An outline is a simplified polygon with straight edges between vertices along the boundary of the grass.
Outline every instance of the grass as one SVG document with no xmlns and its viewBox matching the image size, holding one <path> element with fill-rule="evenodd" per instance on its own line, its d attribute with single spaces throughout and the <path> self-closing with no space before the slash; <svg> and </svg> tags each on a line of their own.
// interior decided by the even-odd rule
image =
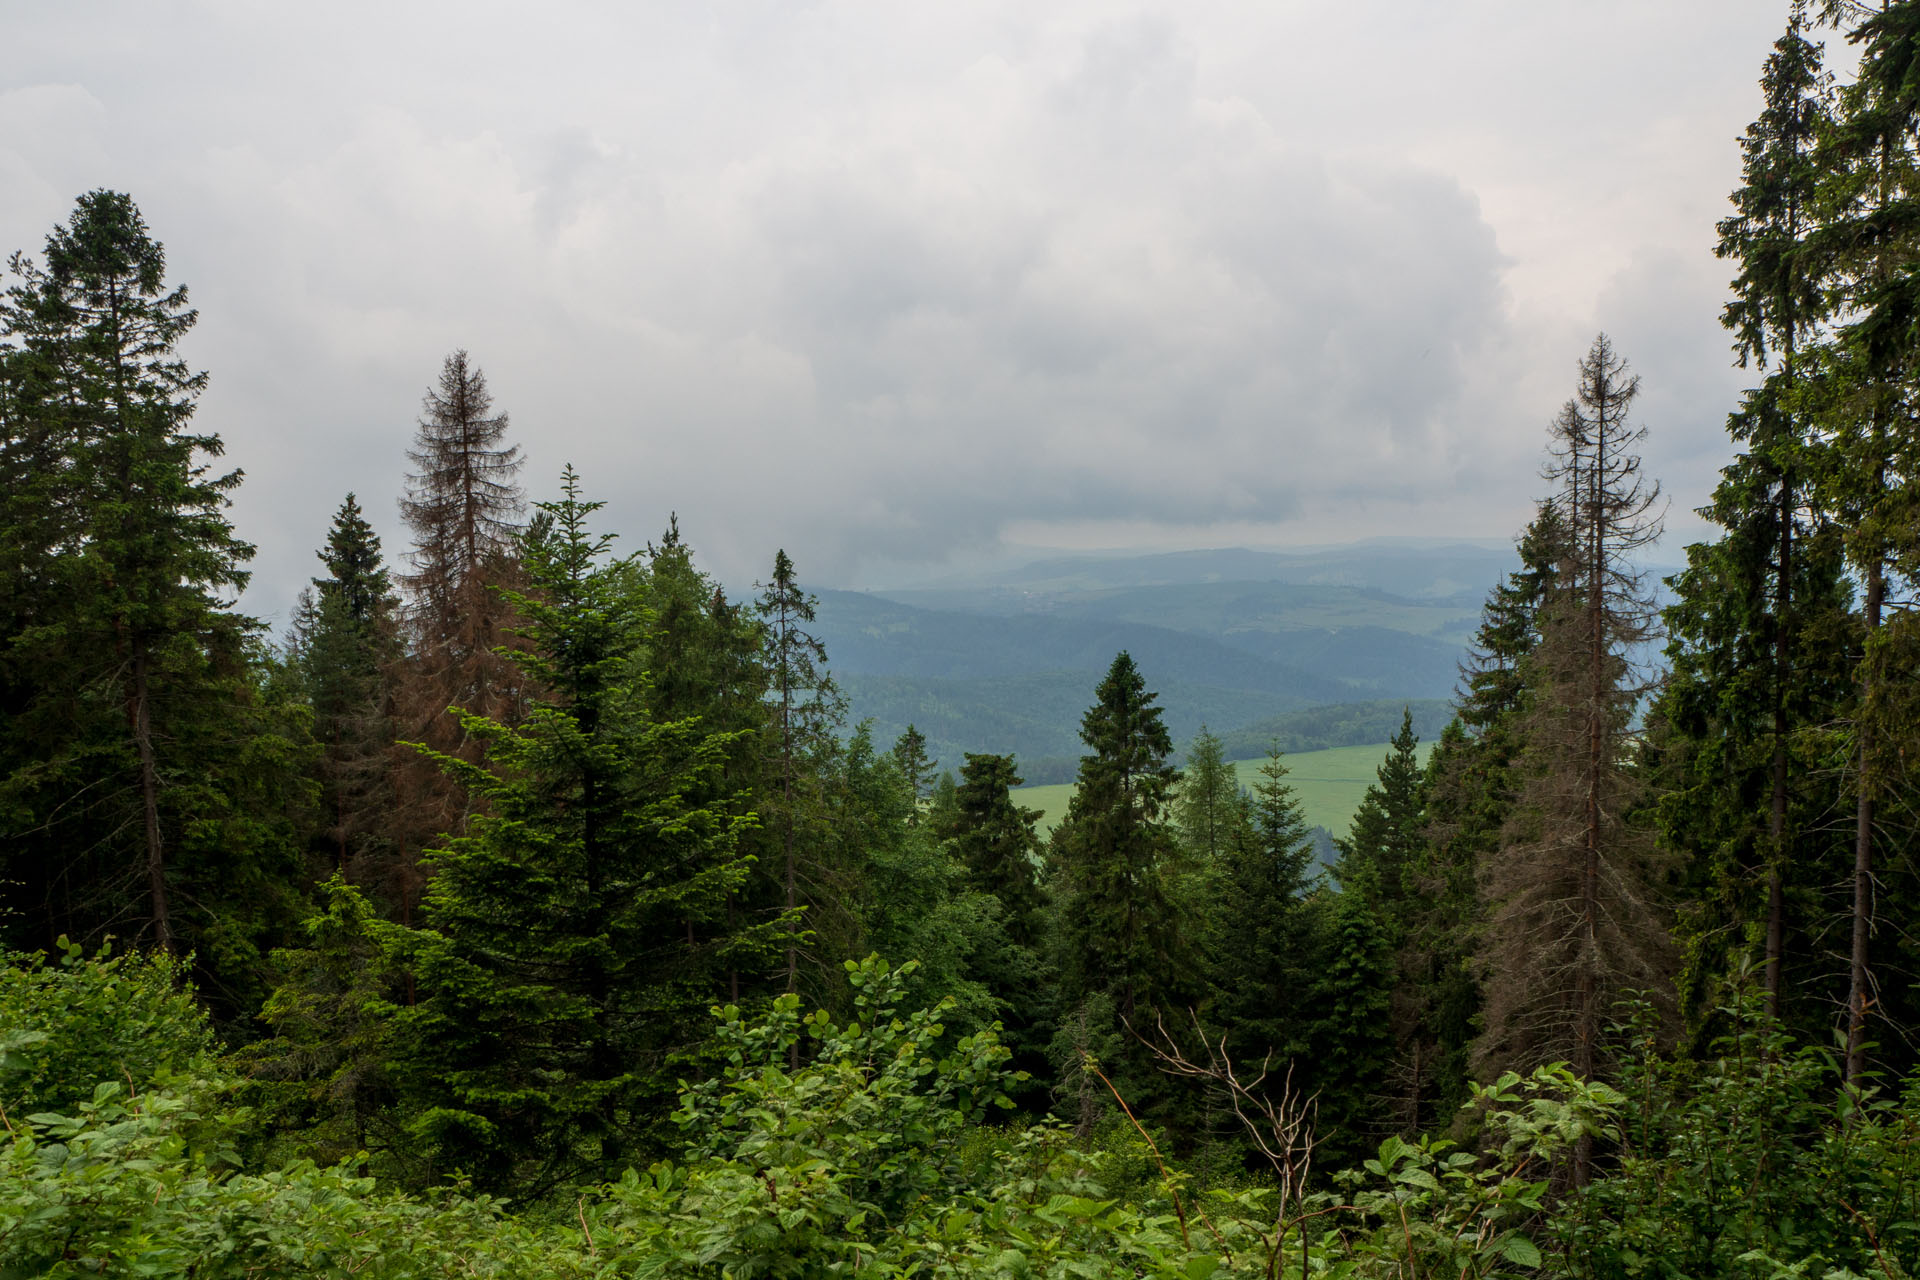
<svg viewBox="0 0 1920 1280">
<path fill-rule="evenodd" d="M 1376 770 L 1390 748 L 1388 743 L 1288 754 L 1282 762 L 1288 767 L 1288 780 L 1302 803 L 1308 823 L 1325 827 L 1336 836 L 1345 836 L 1353 813 L 1376 778 Z M 1048 833 L 1065 816 L 1074 788 L 1072 784 L 1019 788 L 1012 793 L 1017 803 L 1043 811 L 1039 829 Z M 1241 784 L 1250 788 L 1258 779 L 1262 760 L 1246 760 L 1234 763 Z M 1432 744 L 1423 742 L 1418 750 L 1423 763 Z"/>
</svg>

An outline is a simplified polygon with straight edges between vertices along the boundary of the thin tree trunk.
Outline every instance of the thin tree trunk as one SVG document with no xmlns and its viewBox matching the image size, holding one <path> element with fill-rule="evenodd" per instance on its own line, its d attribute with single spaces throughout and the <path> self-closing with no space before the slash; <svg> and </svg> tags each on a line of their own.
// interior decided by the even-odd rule
<svg viewBox="0 0 1920 1280">
<path fill-rule="evenodd" d="M 1783 868 L 1785 863 L 1788 786 L 1788 739 L 1787 688 L 1791 673 L 1789 612 L 1791 607 L 1793 524 L 1793 492 L 1783 477 L 1780 500 L 1780 549 L 1774 626 L 1775 630 L 1772 783 L 1769 826 L 1768 904 L 1764 970 L 1764 1005 L 1769 1020 L 1779 1019 L 1784 947 L 1784 919 Z"/>
<path fill-rule="evenodd" d="M 158 788 L 157 763 L 151 737 L 148 653 L 138 648 L 132 659 L 132 694 L 127 709 L 133 741 L 137 753 L 146 851 L 146 863 L 155 945 L 165 951 L 173 950 L 173 936 L 170 922 L 164 851 L 158 811 Z"/>
<path fill-rule="evenodd" d="M 797 990 L 797 941 L 792 933 L 791 916 L 798 909 L 797 874 L 795 855 L 793 797 L 793 750 L 791 673 L 788 655 L 789 635 L 787 615 L 783 604 L 780 620 L 781 659 L 780 663 L 782 746 L 782 775 L 785 901 L 790 923 L 786 953 L 786 990 L 790 994 Z"/>
<path fill-rule="evenodd" d="M 401 923 L 403 928 L 411 929 L 413 925 L 412 916 L 412 903 L 416 891 L 417 869 L 417 850 L 403 849 L 402 858 L 401 893 Z M 415 974 L 410 966 L 406 972 L 405 991 L 405 1002 L 407 1007 L 414 1007 L 418 1001 Z"/>
<path fill-rule="evenodd" d="M 785 902 L 788 915 L 788 938 L 786 950 L 786 988 L 788 995 L 797 992 L 798 944 L 793 929 L 793 914 L 798 908 L 797 875 L 794 834 L 793 783 L 792 679 L 790 655 L 790 633 L 787 607 L 783 598 L 780 615 L 780 643 L 779 674 L 781 693 L 783 831 L 784 839 Z M 795 1071 L 799 1068 L 800 1051 L 797 1039 L 789 1049 L 789 1069 Z"/>
<path fill-rule="evenodd" d="M 1845 1084 L 1856 1089 L 1865 1072 L 1866 1023 L 1870 982 L 1869 957 L 1872 902 L 1872 832 L 1874 800 L 1871 784 L 1871 726 L 1867 712 L 1874 686 L 1870 649 L 1880 623 L 1885 590 L 1883 548 L 1876 543 L 1867 572 L 1865 611 L 1866 630 L 1858 690 L 1860 705 L 1857 720 L 1858 776 Z M 1884 420 L 1880 409 L 1873 416 L 1873 495 L 1883 495 L 1885 490 Z M 1880 143 L 1878 207 L 1884 210 L 1889 203 L 1890 143 L 1884 137 Z M 1875 277 L 1885 278 L 1886 260 L 1883 253 L 1873 264 Z M 1889 0 L 1881 0 L 1880 11 L 1886 13 Z"/>
<path fill-rule="evenodd" d="M 342 780 L 345 771 L 341 761 L 343 755 L 339 718 L 335 717 L 332 729 L 333 758 L 332 763 L 332 783 L 335 794 L 336 818 L 336 843 L 337 849 L 336 870 L 344 875 L 347 869 L 348 851 L 348 831 L 345 790 Z"/>
<path fill-rule="evenodd" d="M 1871 781 L 1871 727 L 1867 712 L 1873 681 L 1869 658 L 1863 660 L 1860 713 L 1858 720 L 1858 790 L 1853 887 L 1852 932 L 1846 1072 L 1846 1084 L 1857 1088 L 1865 1070 L 1866 1023 L 1870 1000 L 1869 950 L 1872 913 L 1873 833 L 1874 796 Z M 1885 588 L 1883 570 L 1877 557 L 1869 567 L 1866 600 L 1866 623 L 1868 644 L 1880 625 Z"/>
</svg>

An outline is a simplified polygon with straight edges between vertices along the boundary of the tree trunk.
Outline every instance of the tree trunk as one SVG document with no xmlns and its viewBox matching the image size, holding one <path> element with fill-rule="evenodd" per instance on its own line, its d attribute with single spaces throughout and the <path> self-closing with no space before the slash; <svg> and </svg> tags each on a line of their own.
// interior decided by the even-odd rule
<svg viewBox="0 0 1920 1280">
<path fill-rule="evenodd" d="M 1871 782 L 1871 725 L 1867 708 L 1873 685 L 1870 655 L 1864 659 L 1858 732 L 1858 780 L 1853 887 L 1852 931 L 1846 1071 L 1846 1084 L 1857 1088 L 1865 1070 L 1866 1023 L 1870 1000 L 1869 945 L 1872 914 L 1872 877 L 1874 797 Z M 1869 646 L 1880 623 L 1885 589 L 1883 569 L 1877 557 L 1868 572 L 1866 602 L 1867 641 Z"/>
<path fill-rule="evenodd" d="M 1793 500 L 1791 487 L 1782 479 L 1780 502 L 1780 546 L 1777 591 L 1774 617 L 1773 748 L 1769 832 L 1768 897 L 1764 971 L 1765 1010 L 1770 1021 L 1779 1019 L 1784 945 L 1784 899 L 1782 879 L 1786 856 L 1786 830 L 1788 787 L 1787 739 L 1788 735 L 1787 688 L 1791 675 L 1789 615 L 1792 589 Z"/>
<path fill-rule="evenodd" d="M 138 649 L 132 657 L 132 689 L 127 710 L 133 742 L 137 753 L 146 853 L 146 862 L 151 918 L 156 946 L 165 951 L 173 950 L 173 936 L 170 922 L 164 851 L 158 811 L 158 770 L 151 734 L 149 680 L 149 656 L 144 649 Z"/>
</svg>

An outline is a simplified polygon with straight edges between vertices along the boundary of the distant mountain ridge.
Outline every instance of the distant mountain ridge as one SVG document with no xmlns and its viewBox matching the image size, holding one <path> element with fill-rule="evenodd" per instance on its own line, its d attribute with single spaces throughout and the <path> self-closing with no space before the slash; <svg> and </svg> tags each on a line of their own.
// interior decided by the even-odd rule
<svg viewBox="0 0 1920 1280">
<path fill-rule="evenodd" d="M 868 592 L 821 590 L 817 630 L 856 719 L 871 718 L 883 744 L 913 723 L 945 766 L 954 767 L 966 751 L 1012 752 L 1033 783 L 1069 778 L 1079 754 L 1078 723 L 1115 652 L 1129 650 L 1160 697 L 1170 732 L 1181 748 L 1204 723 L 1230 743 L 1230 755 L 1257 756 L 1275 737 L 1291 752 L 1382 741 L 1398 727 L 1402 707 L 1413 706 L 1423 738 L 1444 724 L 1463 652 L 1487 592 L 1511 566 L 1514 552 L 1459 542 L 1417 547 L 1391 542 L 1287 554 L 1239 549 L 1132 556 L 1055 556 L 995 575 Z"/>
</svg>

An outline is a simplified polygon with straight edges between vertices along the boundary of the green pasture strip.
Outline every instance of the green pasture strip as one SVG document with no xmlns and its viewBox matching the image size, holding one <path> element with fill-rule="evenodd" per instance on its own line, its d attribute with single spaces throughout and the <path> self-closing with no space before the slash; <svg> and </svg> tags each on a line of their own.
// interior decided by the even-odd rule
<svg viewBox="0 0 1920 1280">
<path fill-rule="evenodd" d="M 1353 813 L 1361 802 L 1390 746 L 1383 743 L 1289 754 L 1284 757 L 1289 781 L 1302 803 L 1309 824 L 1324 826 L 1336 836 L 1345 836 Z M 1013 793 L 1016 803 L 1043 811 L 1039 826 L 1043 832 L 1049 832 L 1065 815 L 1074 790 L 1072 783 L 1016 789 Z M 1234 763 L 1241 785 L 1251 788 L 1258 780 L 1262 760 L 1245 760 Z M 1418 750 L 1423 763 L 1431 748 L 1431 743 L 1422 743 Z"/>
</svg>

